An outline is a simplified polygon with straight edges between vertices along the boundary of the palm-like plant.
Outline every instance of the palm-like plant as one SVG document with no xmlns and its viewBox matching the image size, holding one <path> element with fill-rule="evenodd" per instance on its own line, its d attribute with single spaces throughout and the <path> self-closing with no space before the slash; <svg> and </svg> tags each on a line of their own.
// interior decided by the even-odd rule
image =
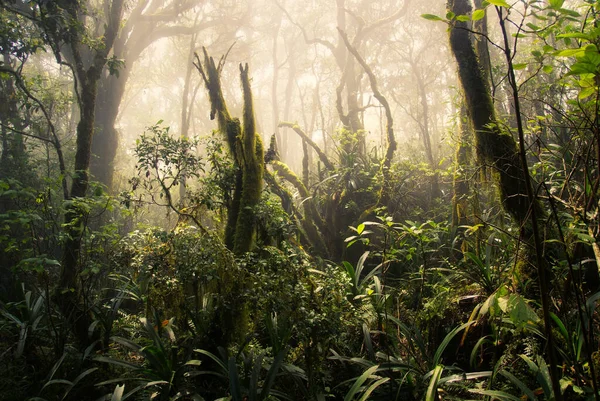
<svg viewBox="0 0 600 401">
<path fill-rule="evenodd" d="M 195 395 L 189 389 L 185 388 L 185 372 L 189 373 L 189 368 L 201 365 L 200 361 L 181 357 L 180 347 L 174 345 L 176 339 L 173 329 L 173 320 L 162 320 L 155 311 L 154 319 L 157 324 L 153 325 L 145 318 L 140 319 L 143 326 L 144 332 L 151 342 L 149 345 L 143 346 L 124 338 L 115 336 L 111 337 L 114 342 L 137 354 L 143 359 L 143 363 L 139 364 L 124 360 L 100 356 L 95 358 L 96 361 L 103 362 L 126 368 L 132 373 L 135 377 L 124 377 L 101 382 L 96 385 L 99 386 L 130 381 L 137 383 L 136 387 L 123 395 L 124 389 L 118 386 L 113 393 L 120 392 L 118 400 L 125 400 L 137 392 L 151 387 L 158 388 L 158 400 L 177 399 L 185 395 Z M 167 336 L 170 343 L 166 343 L 163 333 Z"/>
<path fill-rule="evenodd" d="M 390 321 L 397 325 L 402 337 L 400 343 L 402 349 L 392 355 L 380 352 L 376 353 L 377 362 L 360 358 L 345 358 L 334 352 L 334 359 L 361 365 L 367 369 L 354 382 L 347 394 L 345 400 L 388 399 L 400 400 L 411 399 L 424 399 L 428 401 L 434 401 L 439 399 L 438 393 L 442 385 L 451 383 L 456 384 L 460 382 L 492 376 L 490 371 L 467 373 L 454 366 L 444 366 L 442 359 L 443 353 L 451 342 L 461 331 L 470 326 L 472 322 L 465 323 L 451 330 L 435 350 L 430 350 L 418 328 L 408 326 L 393 316 L 389 316 Z M 386 391 L 376 390 L 385 383 L 389 384 Z"/>
<path fill-rule="evenodd" d="M 281 392 L 273 389 L 275 378 L 282 367 L 287 350 L 283 349 L 278 352 L 269 364 L 263 351 L 256 355 L 251 352 L 247 355 L 239 354 L 242 360 L 242 370 L 238 369 L 237 360 L 236 356 L 228 356 L 226 350 L 219 346 L 220 357 L 208 351 L 199 349 L 194 351 L 208 357 L 216 364 L 218 370 L 189 372 L 189 376 L 202 375 L 207 374 L 216 376 L 228 382 L 229 396 L 223 397 L 218 400 L 245 401 L 261 401 L 266 399 L 271 396 L 276 398 L 293 399 Z M 262 370 L 266 370 L 266 376 L 261 374 Z"/>
</svg>

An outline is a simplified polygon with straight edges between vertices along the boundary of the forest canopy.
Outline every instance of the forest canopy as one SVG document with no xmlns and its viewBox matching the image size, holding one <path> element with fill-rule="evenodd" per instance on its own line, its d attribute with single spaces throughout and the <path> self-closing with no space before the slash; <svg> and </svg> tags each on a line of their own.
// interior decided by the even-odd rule
<svg viewBox="0 0 600 401">
<path fill-rule="evenodd" d="M 600 400 L 600 351 L 598 303 L 600 296 L 600 3 L 596 0 L 454 0 L 427 2 L 412 0 L 307 0 L 0 0 L 0 400 L 250 400 Z"/>
</svg>

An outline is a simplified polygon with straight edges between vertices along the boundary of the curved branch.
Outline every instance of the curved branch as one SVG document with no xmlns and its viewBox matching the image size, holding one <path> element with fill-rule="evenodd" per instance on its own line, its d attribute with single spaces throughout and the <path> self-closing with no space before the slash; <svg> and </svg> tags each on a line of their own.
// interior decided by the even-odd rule
<svg viewBox="0 0 600 401">
<path fill-rule="evenodd" d="M 368 76 L 371 88 L 374 96 L 381 104 L 384 107 L 386 116 L 387 124 L 386 130 L 388 143 L 387 146 L 386 155 L 383 164 L 386 167 L 390 167 L 392 158 L 397 146 L 395 139 L 393 128 L 393 118 L 390 106 L 386 98 L 381 93 L 378 88 L 377 80 L 372 70 L 355 48 L 350 43 L 346 34 L 338 28 L 338 30 L 346 46 L 350 52 L 356 59 L 363 68 Z"/>
<path fill-rule="evenodd" d="M 298 28 L 299 28 L 302 33 L 304 39 L 307 44 L 318 44 L 322 45 L 326 47 L 334 54 L 336 54 L 336 47 L 330 42 L 322 39 L 314 38 L 310 39 L 307 34 L 303 26 L 294 20 L 286 9 L 276 0 L 274 1 L 277 7 L 281 9 L 291 23 Z"/>
<path fill-rule="evenodd" d="M 388 16 L 375 21 L 369 25 L 365 27 L 358 32 L 354 41 L 357 43 L 370 33 L 376 29 L 382 26 L 392 22 L 398 19 L 403 16 L 406 12 L 411 1 L 412 0 L 405 0 L 403 6 L 394 13 Z"/>
<path fill-rule="evenodd" d="M 327 156 L 311 138 L 300 128 L 298 124 L 290 122 L 280 122 L 277 127 L 284 128 L 290 128 L 294 130 L 303 140 L 315 150 L 318 155 L 320 160 L 321 160 L 327 169 L 332 170 L 334 169 L 334 166 L 328 158 Z"/>
</svg>

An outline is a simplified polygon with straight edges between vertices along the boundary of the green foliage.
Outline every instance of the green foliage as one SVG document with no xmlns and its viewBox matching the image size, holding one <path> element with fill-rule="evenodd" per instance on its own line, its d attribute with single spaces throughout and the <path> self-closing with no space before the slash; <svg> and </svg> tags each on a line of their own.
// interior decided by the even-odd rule
<svg viewBox="0 0 600 401">
<path fill-rule="evenodd" d="M 597 2 L 487 0 L 471 13 L 422 14 L 423 18 L 453 26 L 472 21 L 473 31 L 494 13 L 513 22 L 511 64 L 523 105 L 524 139 L 546 235 L 542 250 L 552 272 L 551 324 L 543 326 L 538 295 L 521 290 L 531 284 L 520 268 L 540 268 L 522 255 L 529 252 L 525 222 L 530 210 L 503 210 L 489 178 L 515 155 L 511 140 L 516 122 L 507 104 L 507 66 L 497 62 L 498 48 L 490 45 L 489 80 L 493 83 L 498 123 L 488 127 L 498 138 L 478 141 L 479 150 L 497 151 L 477 166 L 469 160 L 455 172 L 451 158 L 443 158 L 437 167 L 422 161 L 421 148 L 408 141 L 383 180 L 378 147 L 364 150 L 367 131 L 350 132 L 342 129 L 333 135 L 335 154 L 325 155 L 332 164 L 301 181 L 281 160 L 264 167 L 262 145 L 255 129 L 247 68 L 241 68 L 244 91 L 244 122 L 229 116 L 218 77 L 229 72 L 207 56 L 201 69 L 224 139 L 214 133 L 203 140 L 176 137 L 161 121 L 148 128 L 135 143 L 136 176 L 120 200 L 134 215 L 130 222 L 102 187 L 92 184 L 85 196 L 63 199 L 62 180 L 72 180 L 49 155 L 49 126 L 41 106 L 47 104 L 61 141 L 72 129 L 74 94 L 60 88 L 65 84 L 41 74 L 22 78 L 23 87 L 40 98 L 39 104 L 17 89 L 7 97 L 16 110 L 3 122 L 3 159 L 0 197 L 0 399 L 78 400 L 93 399 L 296 400 L 482 400 L 593 399 L 600 366 L 597 345 L 598 315 L 594 279 L 598 254 L 598 104 L 600 65 Z M 39 11 L 47 33 L 42 35 L 30 20 L 0 5 L 0 47 L 17 63 L 44 49 L 47 39 L 65 44 L 69 31 L 83 35 L 80 44 L 101 51 L 104 39 L 89 36 L 63 12 L 48 13 L 54 2 L 34 1 L 22 5 Z M 60 313 L 53 295 L 58 285 L 65 242 L 76 240 L 78 279 L 64 293 L 73 294 L 82 315 L 92 323 L 84 329 L 93 344 L 77 351 L 67 312 Z M 452 191 L 449 184 L 456 176 L 469 184 L 462 196 L 469 201 L 458 224 L 450 225 Z M 178 223 L 140 213 L 147 202 L 171 209 Z M 551 366 L 544 327 L 551 327 L 559 362 Z M 124 65 L 117 53 L 106 58 L 107 73 L 118 76 Z M 551 368 L 558 366 L 561 395 L 552 390 Z M 103 9 L 92 7 L 80 11 L 91 19 L 102 19 Z M 2 89 L 16 84 L 15 75 L 0 72 Z M 501 182 L 501 195 L 510 195 L 510 185 Z M 163 228 L 131 225 L 142 220 Z M 377 203 L 382 190 L 387 191 L 386 204 Z M 383 66 L 378 73 L 388 80 L 390 70 Z M 22 143 L 22 152 L 4 152 Z M 264 170 L 279 167 L 280 177 Z M 516 223 L 509 213 L 527 217 Z M 516 193 L 502 200 L 518 202 Z"/>
<path fill-rule="evenodd" d="M 45 313 L 45 302 L 46 294 L 34 298 L 31 291 L 26 292 L 23 284 L 24 301 L 17 303 L 9 303 L 5 305 L 1 305 L 0 313 L 3 317 L 7 325 L 15 325 L 18 332 L 16 347 L 14 351 L 14 357 L 18 359 L 22 357 L 27 347 L 28 343 L 33 343 L 31 338 L 44 331 L 43 325 L 40 326 Z"/>
<path fill-rule="evenodd" d="M 276 376 L 283 366 L 283 361 L 286 353 L 285 349 L 280 350 L 270 361 L 266 358 L 264 351 L 255 356 L 251 351 L 247 356 L 240 352 L 238 355 L 242 362 L 242 370 L 239 369 L 236 356 L 227 357 L 227 352 L 220 347 L 219 351 L 222 357 L 222 359 L 207 351 L 198 349 L 194 351 L 209 358 L 219 367 L 218 371 L 209 371 L 193 372 L 198 375 L 205 374 L 214 375 L 228 382 L 228 388 L 230 397 L 224 397 L 219 399 L 230 399 L 233 401 L 262 401 L 283 393 L 273 389 Z M 263 370 L 267 371 L 264 376 L 261 374 Z"/>
<path fill-rule="evenodd" d="M 184 185 L 186 179 L 198 178 L 203 169 L 203 162 L 196 154 L 197 140 L 186 138 L 174 138 L 169 132 L 169 128 L 161 126 L 162 120 L 147 129 L 136 142 L 135 152 L 137 159 L 136 169 L 139 176 L 131 181 L 135 190 L 139 184 L 149 193 L 152 201 L 158 202 L 157 195 L 160 200 L 166 198 L 167 206 L 173 206 L 171 190 L 179 185 Z"/>
<path fill-rule="evenodd" d="M 144 337 L 137 340 L 143 343 L 150 342 L 146 345 L 140 345 L 136 342 L 120 337 L 111 337 L 114 343 L 127 349 L 128 360 L 101 356 L 95 357 L 96 361 L 110 364 L 124 368 L 130 374 L 121 378 L 106 380 L 95 385 L 99 387 L 124 382 L 134 382 L 135 387 L 127 392 L 121 399 L 125 399 L 140 391 L 151 389 L 157 393 L 153 398 L 160 400 L 171 400 L 173 396 L 177 398 L 194 396 L 194 392 L 185 379 L 191 376 L 190 370 L 202 363 L 198 360 L 190 359 L 190 353 L 183 348 L 176 345 L 176 339 L 173 328 L 173 319 L 163 320 L 155 311 L 154 316 L 154 323 L 150 323 L 146 317 L 140 320 Z M 129 352 L 134 351 L 142 360 L 141 364 L 132 362 Z M 125 391 L 117 389 L 115 391 Z"/>
</svg>

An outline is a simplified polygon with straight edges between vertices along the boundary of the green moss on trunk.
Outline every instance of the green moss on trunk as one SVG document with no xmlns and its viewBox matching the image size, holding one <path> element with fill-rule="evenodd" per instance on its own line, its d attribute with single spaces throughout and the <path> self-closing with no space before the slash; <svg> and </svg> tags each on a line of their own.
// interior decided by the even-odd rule
<svg viewBox="0 0 600 401">
<path fill-rule="evenodd" d="M 254 243 L 256 223 L 254 214 L 261 197 L 263 181 L 263 171 L 264 167 L 262 142 L 256 132 L 256 126 L 254 117 L 252 95 L 248 70 L 248 65 L 240 66 L 240 73 L 244 101 L 243 122 L 236 118 L 232 118 L 228 111 L 223 95 L 220 80 L 220 75 L 224 62 L 224 57 L 217 64 L 204 48 L 204 60 L 203 64 L 197 54 L 195 65 L 202 77 L 208 91 L 211 104 L 211 119 L 217 118 L 219 129 L 223 134 L 227 142 L 237 170 L 236 174 L 232 200 L 228 212 L 228 217 L 225 232 L 225 245 L 237 255 L 250 251 Z"/>
<path fill-rule="evenodd" d="M 475 145 L 480 162 L 492 167 L 499 191 L 499 195 L 504 208 L 521 228 L 521 237 L 524 242 L 531 243 L 531 233 L 529 217 L 531 205 L 527 195 L 525 176 L 526 172 L 522 165 L 516 142 L 511 134 L 499 128 L 490 92 L 490 88 L 476 53 L 467 23 L 457 21 L 455 26 L 449 31 L 451 48 L 457 62 L 459 79 L 462 87 L 468 112 L 475 134 Z M 533 259 L 529 245 L 521 248 L 521 256 L 518 263 L 517 272 L 522 283 L 535 282 L 536 273 L 529 261 Z M 471 13 L 471 6 L 469 2 L 462 0 L 448 0 L 448 8 L 458 15 Z"/>
</svg>

